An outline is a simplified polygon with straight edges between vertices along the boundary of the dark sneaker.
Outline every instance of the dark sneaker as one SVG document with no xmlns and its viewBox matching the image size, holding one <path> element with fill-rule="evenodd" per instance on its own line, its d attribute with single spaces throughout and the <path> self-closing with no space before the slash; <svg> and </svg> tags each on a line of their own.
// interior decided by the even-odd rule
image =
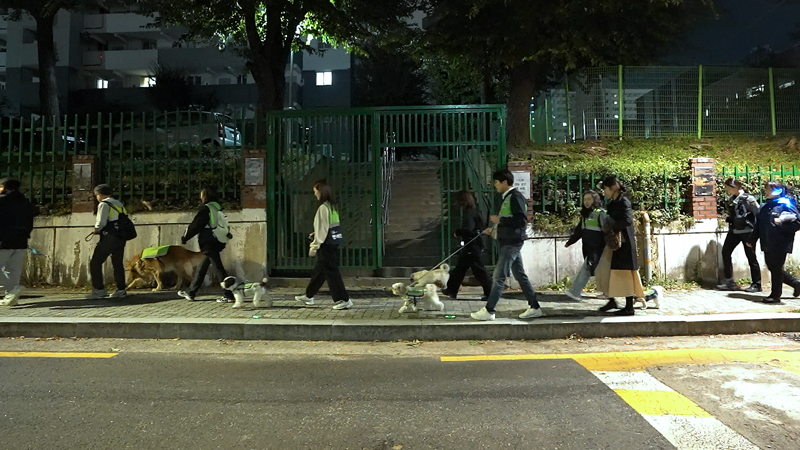
<svg viewBox="0 0 800 450">
<path fill-rule="evenodd" d="M 738 286 L 731 280 L 727 280 L 721 284 L 716 286 L 717 290 L 726 291 L 732 291 L 739 290 Z"/>
<path fill-rule="evenodd" d="M 794 287 L 793 296 L 794 297 L 796 298 L 800 296 L 800 284 L 799 284 Z"/>
<path fill-rule="evenodd" d="M 776 304 L 781 303 L 781 299 L 779 298 L 769 297 L 765 297 L 762 301 L 763 303 L 770 304 Z"/>
<path fill-rule="evenodd" d="M 619 307 L 616 303 L 615 299 L 610 299 L 606 304 L 598 309 L 601 312 L 606 312 L 612 309 L 619 309 Z"/>
<path fill-rule="evenodd" d="M 457 299 L 457 292 L 455 293 L 453 293 L 446 289 L 441 290 L 442 294 L 447 296 L 451 299 Z"/>
<path fill-rule="evenodd" d="M 621 309 L 618 309 L 620 310 L 614 312 L 613 314 L 617 316 L 632 316 L 636 313 L 635 312 L 632 308 L 630 309 L 625 308 Z"/>
<path fill-rule="evenodd" d="M 757 293 L 762 292 L 762 289 L 760 283 L 752 283 L 749 287 L 744 290 L 745 292 L 750 293 Z M 797 287 L 795 290 L 796 294 L 797 292 Z"/>
</svg>

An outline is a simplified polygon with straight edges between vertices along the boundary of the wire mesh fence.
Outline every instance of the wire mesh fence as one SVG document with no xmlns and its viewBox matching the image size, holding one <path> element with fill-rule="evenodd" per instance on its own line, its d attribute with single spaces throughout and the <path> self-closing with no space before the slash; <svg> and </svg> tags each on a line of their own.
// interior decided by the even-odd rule
<svg viewBox="0 0 800 450">
<path fill-rule="evenodd" d="M 565 78 L 562 82 L 539 95 L 531 107 L 531 141 L 538 143 L 561 143 L 579 140 L 623 137 L 648 138 L 683 136 L 709 137 L 731 135 L 759 136 L 800 131 L 800 70 L 721 67 L 617 67 L 586 68 Z"/>
</svg>

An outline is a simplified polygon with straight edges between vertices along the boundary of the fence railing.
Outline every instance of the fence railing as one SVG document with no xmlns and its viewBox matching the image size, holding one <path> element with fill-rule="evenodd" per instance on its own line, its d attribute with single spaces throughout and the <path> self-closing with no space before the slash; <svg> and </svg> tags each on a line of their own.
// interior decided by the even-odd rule
<svg viewBox="0 0 800 450">
<path fill-rule="evenodd" d="M 800 130 L 800 69 L 773 69 L 722 67 L 638 67 L 618 66 L 583 69 L 564 79 L 561 84 L 542 93 L 535 102 L 530 121 L 531 139 L 537 143 L 562 143 L 577 140 L 622 137 L 646 138 L 680 136 L 707 137 L 729 135 L 773 135 Z"/>
<path fill-rule="evenodd" d="M 763 201 L 763 193 L 764 183 L 768 181 L 781 181 L 793 191 L 795 195 L 800 194 L 797 190 L 800 185 L 800 171 L 796 165 L 788 166 L 781 165 L 780 167 L 770 166 L 764 167 L 758 166 L 754 168 L 723 167 L 717 180 L 717 189 L 719 198 L 726 198 L 724 191 L 724 181 L 728 178 L 735 178 L 742 182 L 747 190 L 759 199 L 759 203 Z"/>
</svg>

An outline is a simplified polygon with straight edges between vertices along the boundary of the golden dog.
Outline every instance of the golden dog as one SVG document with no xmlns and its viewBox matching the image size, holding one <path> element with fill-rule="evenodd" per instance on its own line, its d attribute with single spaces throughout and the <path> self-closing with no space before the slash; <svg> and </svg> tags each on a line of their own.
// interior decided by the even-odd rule
<svg viewBox="0 0 800 450">
<path fill-rule="evenodd" d="M 184 284 L 184 280 L 188 284 L 192 278 L 196 267 L 200 265 L 203 258 L 203 253 L 191 251 L 179 245 L 171 245 L 166 255 L 155 258 L 141 259 L 142 252 L 133 257 L 126 267 L 131 273 L 132 280 L 125 290 L 142 287 L 153 278 L 157 284 L 153 291 L 163 290 L 162 275 L 166 273 L 176 273 L 178 280 L 174 289 L 180 289 Z"/>
</svg>

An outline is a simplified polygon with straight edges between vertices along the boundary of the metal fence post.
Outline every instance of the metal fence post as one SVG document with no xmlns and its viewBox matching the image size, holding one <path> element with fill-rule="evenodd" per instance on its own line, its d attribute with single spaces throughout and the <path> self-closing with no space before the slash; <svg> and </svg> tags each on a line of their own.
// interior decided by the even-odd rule
<svg viewBox="0 0 800 450">
<path fill-rule="evenodd" d="M 702 122 L 703 100 L 703 66 L 699 64 L 698 69 L 698 102 L 697 125 L 697 135 L 698 139 L 702 137 Z"/>
<path fill-rule="evenodd" d="M 624 94 L 623 81 L 623 66 L 619 64 L 618 69 L 618 133 L 620 140 L 623 136 L 623 124 L 624 102 L 623 98 Z"/>
<path fill-rule="evenodd" d="M 769 80 L 770 105 L 771 121 L 771 127 L 772 135 L 776 136 L 777 132 L 776 115 L 775 98 L 775 94 L 773 73 L 773 69 L 771 66 L 768 70 Z"/>
<path fill-rule="evenodd" d="M 371 151 L 374 165 L 373 168 L 373 196 L 372 200 L 373 208 L 372 222 L 373 256 L 372 260 L 374 270 L 383 266 L 383 248 L 381 214 L 382 181 L 381 176 L 381 166 L 382 162 L 381 158 L 380 117 L 380 113 L 374 109 L 371 114 Z"/>
</svg>

